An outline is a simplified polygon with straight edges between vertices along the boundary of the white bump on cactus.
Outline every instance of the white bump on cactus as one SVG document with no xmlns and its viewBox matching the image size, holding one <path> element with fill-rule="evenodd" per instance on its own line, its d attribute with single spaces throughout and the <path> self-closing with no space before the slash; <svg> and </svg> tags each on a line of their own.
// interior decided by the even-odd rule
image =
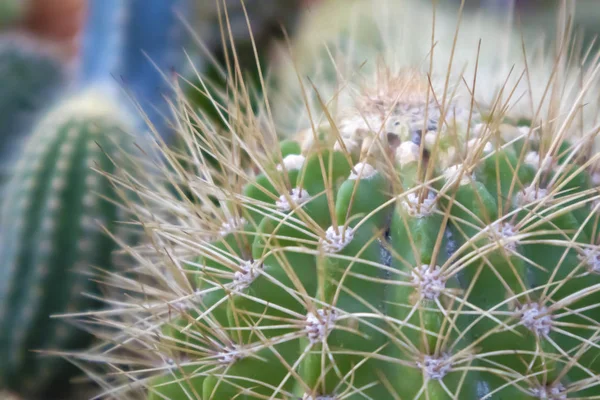
<svg viewBox="0 0 600 400">
<path fill-rule="evenodd" d="M 377 170 L 372 166 L 370 164 L 361 162 L 356 164 L 352 170 L 348 178 L 350 180 L 365 179 L 369 179 L 377 174 Z"/>
<path fill-rule="evenodd" d="M 467 148 L 469 151 L 473 151 L 480 148 L 481 144 L 484 139 L 480 138 L 473 138 L 475 139 L 470 139 L 467 143 Z M 487 140 L 483 146 L 483 154 L 488 154 L 492 152 L 493 150 L 493 144 L 488 141 Z"/>
<path fill-rule="evenodd" d="M 236 346 L 232 346 L 234 347 L 224 349 L 227 351 L 224 351 L 220 352 L 216 355 L 218 355 L 218 361 L 222 364 L 224 364 L 229 365 L 234 363 L 238 360 L 242 358 L 242 354 L 241 354 Z"/>
<path fill-rule="evenodd" d="M 334 151 L 343 151 L 345 146 L 345 152 L 346 150 L 349 154 L 353 154 L 359 151 L 360 147 L 358 141 L 351 139 L 344 139 L 343 142 L 344 147 L 340 141 L 336 141 L 333 147 Z"/>
<path fill-rule="evenodd" d="M 549 312 L 548 308 L 537 303 L 528 303 L 517 309 L 517 313 L 520 315 L 521 323 L 538 337 L 546 337 L 550 334 L 552 327 L 552 316 Z"/>
<path fill-rule="evenodd" d="M 244 290 L 249 287 L 252 283 L 258 276 L 262 268 L 262 264 L 254 261 L 243 261 L 239 267 L 239 270 L 235 272 L 233 280 L 230 285 L 231 290 L 236 293 Z"/>
<path fill-rule="evenodd" d="M 321 239 L 321 246 L 323 250 L 327 253 L 336 253 L 344 249 L 352 240 L 354 236 L 354 229 L 351 227 L 342 225 L 338 225 L 337 229 L 331 225 L 326 231 L 325 240 Z"/>
<path fill-rule="evenodd" d="M 305 156 L 295 154 L 291 154 L 286 156 L 283 160 L 283 165 L 279 164 L 277 167 L 277 171 L 283 171 L 283 167 L 287 171 L 300 170 L 305 162 Z"/>
<path fill-rule="evenodd" d="M 282 194 L 276 202 L 276 206 L 278 210 L 285 212 L 291 210 L 294 205 L 301 205 L 310 200 L 311 196 L 305 189 L 300 188 L 296 188 L 291 189 L 289 196 L 283 195 Z M 288 200 L 288 196 L 292 200 L 291 205 Z"/>
<path fill-rule="evenodd" d="M 542 400 L 565 400 L 568 398 L 566 388 L 560 383 L 549 386 L 533 388 L 530 391 L 532 395 L 537 397 Z"/>
<path fill-rule="evenodd" d="M 546 155 L 542 160 L 539 153 L 534 151 L 531 151 L 526 154 L 524 161 L 525 164 L 530 165 L 537 169 L 539 169 L 545 172 L 551 171 L 556 165 L 556 161 L 550 155 Z"/>
<path fill-rule="evenodd" d="M 592 247 L 583 249 L 581 254 L 578 257 L 581 261 L 585 263 L 589 271 L 593 273 L 600 274 L 600 248 L 596 246 Z"/>
<path fill-rule="evenodd" d="M 395 160 L 401 167 L 408 164 L 419 160 L 420 153 L 420 149 L 418 145 L 412 142 L 402 142 L 396 150 L 395 156 Z"/>
<path fill-rule="evenodd" d="M 539 188 L 535 186 L 528 186 L 522 190 L 518 191 L 515 197 L 515 201 L 517 206 L 524 206 L 539 201 L 543 199 L 549 199 L 549 193 L 547 189 Z"/>
<path fill-rule="evenodd" d="M 422 218 L 430 215 L 434 213 L 437 207 L 436 204 L 436 197 L 434 193 L 430 191 L 427 196 L 420 200 L 418 193 L 414 192 L 408 193 L 403 199 L 402 204 L 406 212 L 410 215 L 416 217 Z"/>
<path fill-rule="evenodd" d="M 446 353 L 441 354 L 443 355 L 437 356 L 425 355 L 423 361 L 418 362 L 417 366 L 423 369 L 428 379 L 433 380 L 441 380 L 452 370 L 452 366 L 450 362 L 450 355 Z"/>
<path fill-rule="evenodd" d="M 310 311 L 306 317 L 306 321 L 305 331 L 309 340 L 313 344 L 320 343 L 324 341 L 329 333 L 334 327 L 335 322 L 337 318 L 337 314 L 335 310 L 317 309 L 316 314 Z"/>
<path fill-rule="evenodd" d="M 440 139 L 437 139 L 437 135 L 438 136 L 436 131 L 428 131 L 424 136 L 423 140 L 424 142 L 424 147 L 428 150 L 433 150 L 436 146 L 436 142 Z"/>
<path fill-rule="evenodd" d="M 338 400 L 338 397 L 329 395 L 323 395 L 315 396 L 307 394 L 304 394 L 302 398 L 302 400 Z"/>
<path fill-rule="evenodd" d="M 483 123 L 478 123 L 476 124 L 475 124 L 472 130 L 472 132 L 473 136 L 477 137 L 481 136 L 485 131 L 486 133 L 486 129 L 489 129 L 487 124 Z"/>
<path fill-rule="evenodd" d="M 445 282 L 441 275 L 441 270 L 439 266 L 434 266 L 433 268 L 426 264 L 416 268 L 411 272 L 412 278 L 412 283 L 418 288 L 421 298 L 432 300 L 437 299 L 442 291 L 445 289 Z"/>
<path fill-rule="evenodd" d="M 317 396 L 307 395 L 309 394 L 304 394 L 302 398 L 302 400 L 338 400 L 338 397 L 334 396 L 326 395 L 320 396 L 322 395 Z"/>
<path fill-rule="evenodd" d="M 247 222 L 244 217 L 238 218 L 232 217 L 223 222 L 219 231 L 220 236 L 225 236 L 242 228 Z"/>
<path fill-rule="evenodd" d="M 463 164 L 458 164 L 449 167 L 444 170 L 444 176 L 448 182 L 448 184 L 453 184 L 457 181 L 460 175 L 460 180 L 459 185 L 463 186 L 471 183 L 475 176 L 464 169 Z"/>
<path fill-rule="evenodd" d="M 497 221 L 490 225 L 489 224 L 490 238 L 491 239 L 499 242 L 502 247 L 509 251 L 515 251 L 517 247 L 517 241 L 513 237 L 517 235 L 518 231 L 517 231 L 515 226 L 507 222 Z"/>
</svg>

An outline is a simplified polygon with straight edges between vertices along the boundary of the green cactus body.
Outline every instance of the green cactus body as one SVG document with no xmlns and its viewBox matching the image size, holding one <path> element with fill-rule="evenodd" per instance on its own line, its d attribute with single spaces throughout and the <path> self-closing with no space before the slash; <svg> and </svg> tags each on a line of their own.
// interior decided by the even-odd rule
<svg viewBox="0 0 600 400">
<path fill-rule="evenodd" d="M 112 253 L 116 246 L 114 240 L 103 232 L 101 225 L 114 231 L 120 208 L 103 197 L 115 199 L 111 183 L 91 168 L 96 168 L 114 173 L 116 170 L 111 159 L 127 141 L 126 126 L 113 111 L 107 111 L 104 97 L 76 97 L 70 102 L 60 105 L 43 119 L 27 142 L 6 190 L 7 197 L 3 203 L 0 254 L 1 263 L 0 304 L 0 356 L 3 361 L 0 368 L 0 385 L 27 394 L 45 396 L 51 398 L 69 387 L 68 378 L 78 371 L 59 357 L 40 354 L 34 351 L 71 351 L 88 346 L 92 336 L 63 319 L 50 317 L 56 314 L 84 312 L 99 306 L 99 301 L 85 295 L 100 293 L 92 278 L 92 267 L 112 270 Z"/>
<path fill-rule="evenodd" d="M 368 66 L 360 52 L 323 71 L 325 82 L 311 76 L 296 98 L 311 103 L 295 116 L 303 120 L 292 137 L 269 137 L 270 129 L 257 129 L 261 121 L 231 114 L 230 133 L 225 137 L 210 125 L 201 133 L 182 132 L 186 143 L 200 142 L 183 162 L 195 161 L 195 172 L 185 175 L 186 188 L 199 202 L 178 198 L 151 176 L 135 192 L 153 200 L 138 206 L 151 234 L 144 246 L 134 250 L 142 276 L 155 278 L 151 285 L 139 288 L 125 278 L 121 284 L 139 292 L 139 297 L 113 313 L 130 317 L 122 335 L 136 343 L 127 348 L 146 357 L 138 364 L 123 362 L 137 388 L 150 400 L 217 399 L 343 400 L 374 399 L 467 399 L 556 400 L 600 397 L 600 313 L 600 251 L 598 247 L 596 119 L 586 120 L 573 100 L 547 108 L 537 116 L 518 96 L 514 103 L 494 91 L 500 79 L 482 65 L 484 96 L 474 98 L 462 68 L 453 87 L 445 58 L 430 68 L 416 69 L 433 44 L 416 29 L 428 45 L 407 69 L 397 53 L 383 66 Z M 450 40 L 457 26 L 440 16 L 441 39 Z M 577 85 L 552 73 L 543 87 Z M 343 43 L 369 49 L 369 41 L 344 37 Z M 480 49 L 492 65 L 497 58 L 492 46 Z M 350 66 L 357 67 L 337 83 L 329 80 Z M 110 315 L 102 316 L 110 326 L 123 321 Z M 411 54 L 413 41 L 397 39 Z M 447 55 L 441 41 L 435 51 Z M 574 98 L 581 100 L 589 93 L 581 91 Z M 314 99 L 307 94 L 312 83 Z"/>
<path fill-rule="evenodd" d="M 30 38 L 6 34 L 0 37 L 0 74 L 1 78 L 0 93 L 0 117 L 3 122 L 0 128 L 0 184 L 8 179 L 14 159 L 13 154 L 15 150 L 25 139 L 37 120 L 61 90 L 66 86 L 68 79 L 67 68 L 59 58 L 57 54 L 52 54 L 47 43 L 36 41 Z"/>
<path fill-rule="evenodd" d="M 221 239 L 214 242 L 190 271 L 195 278 L 201 305 L 193 314 L 184 313 L 179 323 L 167 323 L 162 336 L 191 364 L 175 376 L 184 376 L 193 363 L 206 367 L 184 385 L 169 375 L 153 382 L 151 392 L 170 393 L 171 399 L 185 398 L 185 393 L 202 392 L 205 398 L 333 398 L 479 398 L 489 393 L 520 399 L 535 399 L 547 392 L 560 399 L 572 383 L 585 381 L 587 371 L 596 371 L 595 348 L 591 345 L 578 360 L 582 367 L 569 366 L 569 359 L 554 346 L 575 350 L 594 339 L 594 330 L 576 326 L 561 328 L 541 313 L 552 303 L 591 288 L 576 304 L 591 310 L 563 319 L 569 321 L 597 318 L 593 304 L 600 300 L 594 288 L 596 275 L 570 279 L 560 290 L 551 290 L 549 283 L 566 279 L 567 272 L 577 268 L 590 241 L 578 227 L 574 212 L 584 206 L 579 204 L 557 213 L 566 200 L 546 196 L 543 188 L 536 196 L 531 190 L 533 174 L 526 172 L 518 182 L 494 181 L 490 176 L 503 176 L 510 164 L 482 161 L 467 170 L 459 165 L 444 172 L 442 184 L 423 193 L 422 185 L 395 195 L 393 187 L 402 183 L 402 174 L 393 175 L 383 166 L 362 162 L 346 167 L 354 155 L 337 150 L 323 152 L 324 143 L 300 155 L 295 151 L 286 154 L 278 168 L 269 168 L 246 187 L 244 200 L 236 203 L 245 219 L 240 224 L 230 219 Z M 221 351 L 217 362 L 204 365 L 198 352 L 206 346 L 204 333 L 215 335 L 215 326 L 221 326 Z M 397 157 L 393 172 L 406 171 L 416 159 Z M 497 198 L 513 190 L 515 198 L 499 210 Z M 485 151 L 497 160 L 516 150 L 510 148 Z M 398 148 L 396 155 L 408 155 L 416 146 L 409 141 Z M 565 241 L 576 241 L 581 248 L 569 249 Z M 548 383 L 529 378 L 541 373 Z M 561 253 L 566 253 L 565 260 L 556 268 Z M 181 346 L 191 340 L 195 345 Z"/>
</svg>

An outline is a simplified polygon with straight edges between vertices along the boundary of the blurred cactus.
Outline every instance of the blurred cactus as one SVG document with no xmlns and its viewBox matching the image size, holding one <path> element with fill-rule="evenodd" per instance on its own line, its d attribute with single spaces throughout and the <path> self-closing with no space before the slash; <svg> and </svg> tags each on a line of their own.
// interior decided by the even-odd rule
<svg viewBox="0 0 600 400">
<path fill-rule="evenodd" d="M 111 272 L 117 266 L 112 258 L 116 243 L 102 228 L 113 230 L 116 223 L 123 218 L 114 202 L 114 190 L 109 181 L 90 168 L 110 173 L 115 173 L 113 161 L 131 137 L 145 122 L 135 111 L 130 100 L 120 88 L 120 84 L 147 107 L 155 107 L 163 111 L 169 107 L 162 97 L 166 83 L 161 73 L 172 66 L 177 67 L 176 54 L 182 54 L 179 44 L 178 25 L 171 9 L 174 2 L 90 0 L 76 86 L 67 91 L 57 105 L 41 96 L 42 90 L 30 95 L 14 77 L 6 87 L 16 92 L 6 96 L 7 105 L 13 109 L 43 105 L 48 108 L 35 128 L 19 146 L 15 146 L 7 181 L 3 188 L 0 235 L 0 358 L 0 388 L 7 388 L 26 398 L 61 400 L 70 387 L 70 380 L 79 370 L 56 354 L 39 354 L 55 350 L 61 354 L 88 346 L 94 336 L 53 315 L 96 310 L 103 304 L 95 298 L 99 293 L 94 278 L 94 267 Z M 12 69 L 13 74 L 44 67 L 49 70 L 35 77 L 45 84 L 59 85 L 61 81 L 50 73 L 49 65 L 24 61 Z M 149 114 L 157 129 L 163 133 L 162 116 L 155 112 Z M 21 105 L 12 103 L 21 98 L 28 101 Z M 143 146 L 144 136 L 137 137 Z"/>
<path fill-rule="evenodd" d="M 52 314 L 83 312 L 99 305 L 90 295 L 98 294 L 97 286 L 91 278 L 91 267 L 112 270 L 112 251 L 116 246 L 115 241 L 101 231 L 100 224 L 114 231 L 116 221 L 121 218 L 118 206 L 110 201 L 115 199 L 114 191 L 109 182 L 91 168 L 117 173 L 111 158 L 129 142 L 130 124 L 107 99 L 93 93 L 67 99 L 43 118 L 27 141 L 6 189 L 5 199 L 1 210 L 2 224 L 0 231 L 0 344 L 0 385 L 27 395 L 41 396 L 45 399 L 57 399 L 69 386 L 68 380 L 77 369 L 59 357 L 42 356 L 31 350 L 53 350 L 68 351 L 88 346 L 92 336 L 60 319 L 51 319 Z"/>
<path fill-rule="evenodd" d="M 0 36 L 0 118 L 3 122 L 0 126 L 0 186 L 10 172 L 11 164 L 14 160 L 13 153 L 18 149 L 18 145 L 29 132 L 41 112 L 50 106 L 67 84 L 69 79 L 68 67 L 52 49 L 48 47 L 48 43 L 20 35 L 11 35 Z"/>
</svg>

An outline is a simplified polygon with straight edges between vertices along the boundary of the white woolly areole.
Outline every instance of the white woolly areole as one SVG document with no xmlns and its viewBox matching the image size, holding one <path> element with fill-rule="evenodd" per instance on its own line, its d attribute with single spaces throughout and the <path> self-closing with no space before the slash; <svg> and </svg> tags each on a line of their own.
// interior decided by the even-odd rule
<svg viewBox="0 0 600 400">
<path fill-rule="evenodd" d="M 401 166 L 414 162 L 418 161 L 420 153 L 420 149 L 418 145 L 412 142 L 406 141 L 401 143 L 396 150 L 395 157 L 395 161 Z"/>
<path fill-rule="evenodd" d="M 333 310 L 318 309 L 315 314 L 311 312 L 309 312 L 306 317 L 306 324 L 305 331 L 309 339 L 312 344 L 320 343 L 324 341 L 331 330 L 333 329 L 335 321 L 337 318 L 337 313 Z"/>
<path fill-rule="evenodd" d="M 425 134 L 423 139 L 425 148 L 429 150 L 432 150 L 435 146 L 437 138 L 437 133 L 434 131 L 430 131 Z"/>
<path fill-rule="evenodd" d="M 337 400 L 337 397 L 332 395 L 324 395 L 314 396 L 306 394 L 304 394 L 302 398 L 302 400 Z"/>
<path fill-rule="evenodd" d="M 222 236 L 226 236 L 228 234 L 236 231 L 243 227 L 246 223 L 247 222 L 243 217 L 241 218 L 232 218 L 234 217 L 230 218 L 226 221 L 221 224 L 221 228 L 218 233 Z"/>
<path fill-rule="evenodd" d="M 475 124 L 472 131 L 473 135 L 473 136 L 478 137 L 483 133 L 484 133 L 487 127 L 487 124 L 483 123 L 478 123 L 476 124 Z M 472 139 L 474 140 L 470 140 L 469 143 L 473 141 L 478 139 Z"/>
<path fill-rule="evenodd" d="M 582 250 L 583 254 L 578 255 L 579 260 L 583 262 L 587 265 L 589 272 L 600 274 L 600 249 L 597 247 L 593 247 L 591 248 L 586 248 Z"/>
<path fill-rule="evenodd" d="M 517 206 L 524 206 L 530 204 L 548 197 L 548 193 L 549 193 L 547 189 L 539 188 L 534 187 L 536 186 L 528 186 L 522 190 L 517 193 L 515 197 L 515 201 Z"/>
<path fill-rule="evenodd" d="M 532 129 L 528 126 L 520 126 L 516 129 L 518 129 L 520 135 L 521 135 L 524 137 L 528 136 L 530 134 L 531 130 Z"/>
<path fill-rule="evenodd" d="M 533 388 L 529 391 L 533 394 L 532 395 L 537 397 L 543 400 L 565 400 L 568 398 L 565 386 L 560 383 L 550 386 Z"/>
<path fill-rule="evenodd" d="M 424 198 L 422 202 L 419 202 L 419 193 L 412 192 L 406 195 L 402 204 L 404 208 L 410 216 L 421 218 L 430 215 L 435 211 L 436 207 L 436 198 L 433 192 L 429 192 L 426 198 Z"/>
<path fill-rule="evenodd" d="M 240 265 L 240 269 L 234 273 L 234 277 L 231 283 L 231 289 L 235 292 L 239 292 L 245 290 L 258 276 L 262 268 L 262 264 L 255 262 L 249 261 L 245 261 Z"/>
<path fill-rule="evenodd" d="M 521 323 L 539 337 L 545 337 L 549 335 L 552 327 L 552 316 L 548 312 L 548 308 L 537 303 L 530 303 L 522 306 L 517 311 L 521 316 Z"/>
<path fill-rule="evenodd" d="M 170 358 L 166 358 L 168 359 L 164 360 L 164 364 L 163 366 L 168 369 L 171 370 L 177 367 L 177 366 L 174 359 Z"/>
<path fill-rule="evenodd" d="M 223 364 L 231 364 L 242 358 L 241 354 L 240 353 L 236 347 L 232 347 L 234 348 L 229 348 L 225 349 L 228 351 L 219 352 L 218 355 L 218 361 Z"/>
<path fill-rule="evenodd" d="M 510 239 L 517 234 L 516 228 L 511 224 L 507 222 L 502 222 L 498 221 L 494 223 L 488 228 L 492 231 L 491 234 L 491 239 L 499 241 L 504 248 L 511 251 L 515 251 L 517 245 L 516 241 Z"/>
<path fill-rule="evenodd" d="M 343 225 L 339 225 L 336 233 L 336 229 L 332 225 L 327 229 L 326 234 L 325 240 L 321 240 L 321 244 L 324 251 L 328 253 L 336 253 L 340 251 L 346 247 L 352 240 L 354 236 L 354 229 L 348 226 L 344 227 Z"/>
<path fill-rule="evenodd" d="M 376 175 L 378 171 L 374 167 L 367 163 L 361 163 L 356 164 L 352 170 L 349 176 L 348 180 L 364 179 L 368 179 Z"/>
<path fill-rule="evenodd" d="M 416 285 L 420 293 L 421 297 L 429 300 L 433 300 L 439 297 L 439 295 L 445 288 L 445 282 L 441 276 L 441 270 L 439 266 L 436 266 L 432 268 L 429 265 L 425 264 L 416 268 L 411 272 L 412 278 L 412 283 Z"/>
<path fill-rule="evenodd" d="M 542 160 L 538 152 L 532 151 L 525 155 L 524 163 L 546 172 L 551 170 L 555 163 L 551 156 L 547 156 Z"/>
<path fill-rule="evenodd" d="M 295 154 L 291 154 L 286 156 L 283 160 L 283 167 L 280 163 L 277 167 L 277 171 L 283 171 L 284 166 L 286 171 L 300 170 L 302 167 L 306 158 L 304 156 Z"/>
<path fill-rule="evenodd" d="M 310 194 L 306 190 L 299 188 L 294 188 L 289 192 L 289 197 L 292 201 L 291 205 L 288 201 L 288 196 L 282 194 L 276 202 L 276 207 L 281 211 L 290 211 L 293 205 L 300 205 L 310 200 Z"/>
<path fill-rule="evenodd" d="M 450 355 L 445 353 L 438 357 L 429 355 L 425 355 L 423 361 L 417 363 L 418 367 L 423 368 L 428 379 L 433 380 L 441 380 L 451 371 L 452 367 L 449 361 Z"/>
<path fill-rule="evenodd" d="M 481 138 L 473 138 L 475 139 L 471 139 L 467 142 L 467 146 L 468 150 L 473 151 L 481 148 L 481 143 L 482 145 L 483 139 Z M 487 154 L 493 151 L 493 147 L 492 145 L 489 141 L 485 141 L 487 142 L 483 145 L 483 154 Z"/>
<path fill-rule="evenodd" d="M 348 153 L 353 154 L 359 151 L 360 145 L 358 141 L 353 139 L 345 139 L 344 138 L 343 143 L 344 147 L 340 141 L 336 141 L 333 147 L 334 151 L 343 151 L 345 147 L 345 149 Z"/>
<path fill-rule="evenodd" d="M 460 175 L 460 180 L 459 185 L 462 186 L 469 184 L 473 179 L 473 174 L 463 170 L 463 164 L 458 164 L 449 167 L 443 171 L 444 176 L 448 183 L 454 184 L 457 180 Z"/>
<path fill-rule="evenodd" d="M 361 140 L 368 136 L 380 131 L 384 123 L 380 115 L 367 115 L 355 114 L 345 118 L 340 123 L 338 129 L 341 136 L 345 144 L 347 139 L 356 140 Z"/>
</svg>

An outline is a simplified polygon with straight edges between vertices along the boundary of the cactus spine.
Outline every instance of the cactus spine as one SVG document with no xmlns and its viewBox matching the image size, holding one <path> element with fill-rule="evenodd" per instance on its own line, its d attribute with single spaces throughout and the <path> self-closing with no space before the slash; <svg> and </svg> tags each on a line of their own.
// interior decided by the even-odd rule
<svg viewBox="0 0 600 400">
<path fill-rule="evenodd" d="M 373 399 L 535 399 L 597 398 L 600 394 L 598 345 L 600 290 L 598 232 L 597 109 L 598 66 L 571 70 L 566 56 L 560 54 L 553 73 L 536 64 L 516 73 L 516 82 L 496 73 L 497 48 L 483 49 L 475 70 L 449 65 L 445 55 L 476 57 L 478 36 L 465 35 L 476 47 L 454 48 L 452 35 L 440 39 L 424 34 L 417 15 L 393 9 L 382 21 L 409 30 L 407 39 L 386 31 L 395 42 L 383 44 L 385 65 L 347 59 L 325 71 L 324 81 L 312 76 L 295 99 L 300 102 L 312 95 L 304 113 L 295 114 L 308 129 L 279 142 L 272 127 L 238 113 L 237 103 L 222 119 L 231 136 L 225 139 L 205 124 L 201 135 L 188 128 L 180 133 L 190 152 L 186 160 L 198 169 L 191 174 L 165 167 L 163 180 L 150 177 L 135 193 L 151 200 L 137 211 L 149 237 L 145 246 L 131 250 L 142 277 L 154 277 L 154 284 L 143 288 L 123 277 L 123 287 L 140 292 L 140 299 L 116 308 L 106 320 L 108 327 L 119 323 L 115 343 L 134 342 L 128 349 L 140 355 L 125 361 L 131 381 L 112 388 L 111 393 L 139 388 L 150 399 L 296 399 L 310 400 Z M 175 196 L 163 187 L 164 182 L 183 181 L 200 204 Z M 431 68 L 421 67 L 422 57 L 441 57 Z M 452 26 L 453 18 L 440 16 L 435 28 Z M 110 352 L 99 354 L 112 366 L 121 360 Z M 179 165 L 168 149 L 162 149 L 168 164 Z M 182 116 L 191 110 L 183 101 Z M 551 86 L 552 94 L 537 97 Z"/>
</svg>

